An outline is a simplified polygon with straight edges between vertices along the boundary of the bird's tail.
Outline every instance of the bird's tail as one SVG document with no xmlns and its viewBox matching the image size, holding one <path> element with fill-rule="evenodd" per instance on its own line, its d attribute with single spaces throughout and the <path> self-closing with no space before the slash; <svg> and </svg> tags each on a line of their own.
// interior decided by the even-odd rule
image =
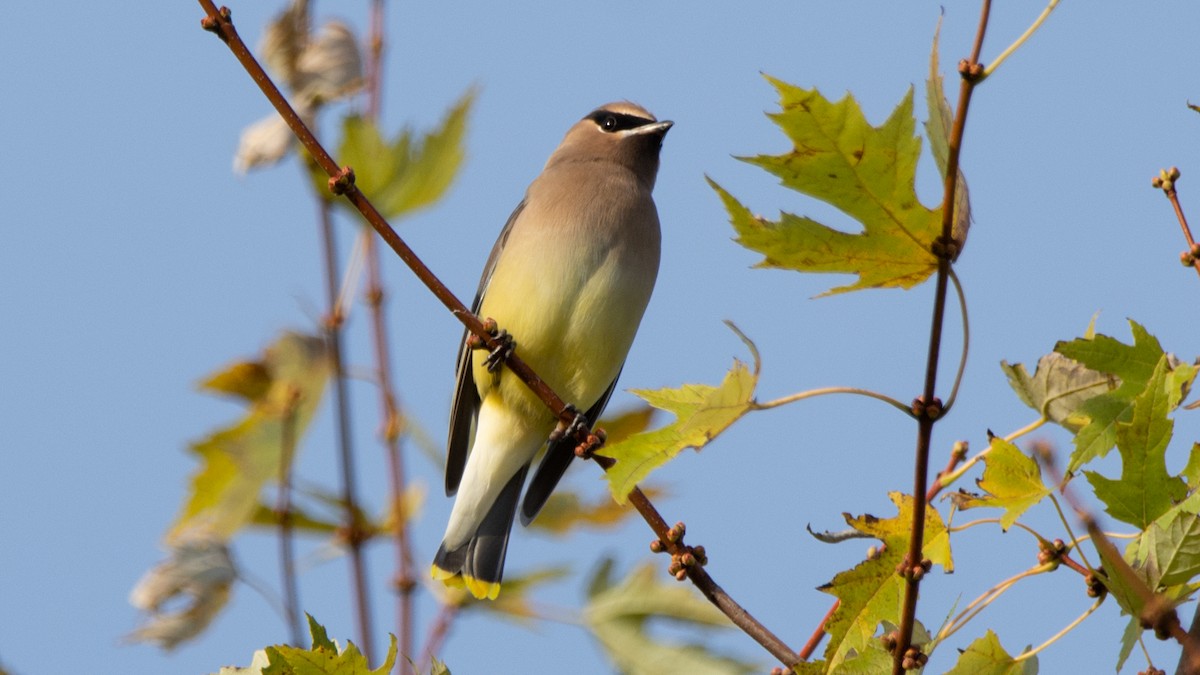
<svg viewBox="0 0 1200 675">
<path fill-rule="evenodd" d="M 431 570 L 433 578 L 440 580 L 449 585 L 463 584 L 477 599 L 495 599 L 499 593 L 507 547 L 520 495 L 528 469 L 528 464 L 519 470 L 505 486 L 498 496 L 473 536 L 465 543 L 452 550 L 447 550 L 444 540 L 435 556 Z"/>
</svg>

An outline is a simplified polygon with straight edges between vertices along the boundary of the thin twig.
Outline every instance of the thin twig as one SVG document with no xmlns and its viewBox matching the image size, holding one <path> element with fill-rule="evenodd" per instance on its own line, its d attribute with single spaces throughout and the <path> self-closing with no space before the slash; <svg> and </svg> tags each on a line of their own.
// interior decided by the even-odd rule
<svg viewBox="0 0 1200 675">
<path fill-rule="evenodd" d="M 1195 241 L 1179 200 L 1175 185 L 1180 176 L 1180 172 L 1177 168 L 1173 167 L 1169 169 L 1161 171 L 1159 175 L 1152 180 L 1152 186 L 1163 190 L 1173 207 L 1188 247 L 1180 256 L 1181 262 L 1186 266 L 1192 266 L 1200 275 L 1200 250 Z"/>
<path fill-rule="evenodd" d="M 331 177 L 331 189 L 345 197 L 412 271 L 457 318 L 491 350 L 502 345 L 416 255 L 354 184 L 352 170 L 341 168 L 318 141 L 247 48 L 231 22 L 229 10 L 218 10 L 212 0 L 197 0 L 208 14 L 202 21 L 203 27 L 214 32 L 224 41 L 321 168 Z M 798 662 L 796 654 L 727 595 L 700 566 L 689 567 L 688 576 L 707 598 L 748 634 L 789 667 Z M 515 353 L 509 353 L 505 362 L 507 368 L 527 385 L 551 410 L 559 419 L 571 425 L 576 416 L 560 397 Z M 668 528 L 647 497 L 636 486 L 629 499 L 660 538 L 664 537 Z"/>
<path fill-rule="evenodd" d="M 365 293 L 369 307 L 376 364 L 376 377 L 381 396 L 383 420 L 381 435 L 385 448 L 388 465 L 389 491 L 395 522 L 394 540 L 396 545 L 397 569 L 393 584 L 399 597 L 398 608 L 398 627 L 401 654 L 409 656 L 413 655 L 414 607 L 414 593 L 417 587 L 410 537 L 409 519 L 411 515 L 403 511 L 404 495 L 407 484 L 404 458 L 400 445 L 403 423 L 392 380 L 385 308 L 385 292 L 383 288 L 377 248 L 372 233 L 364 232 L 366 247 L 368 285 Z"/>
<path fill-rule="evenodd" d="M 798 654 L 767 628 L 760 623 L 718 585 L 700 564 L 685 567 L 688 577 L 707 599 L 728 616 L 733 623 L 789 668 L 795 666 L 800 660 Z M 679 542 L 673 542 L 669 536 L 670 527 L 639 487 L 635 487 L 628 497 L 629 502 L 638 510 L 670 554 L 677 555 L 683 552 Z"/>
<path fill-rule="evenodd" d="M 906 405 L 899 401 L 883 394 L 862 388 L 838 386 L 810 390 L 786 396 L 768 402 L 752 402 L 749 407 L 754 410 L 766 410 L 810 398 L 833 394 L 851 394 L 864 396 L 884 402 L 898 409 L 911 417 L 913 413 L 910 405 Z"/>
<path fill-rule="evenodd" d="M 827 633 L 825 628 L 833 615 L 840 606 L 840 599 L 834 601 L 831 606 L 799 653 L 799 657 L 805 661 L 809 660 Z"/>
<path fill-rule="evenodd" d="M 339 301 L 339 278 L 336 241 L 332 219 L 332 206 L 329 201 L 318 198 L 326 288 L 326 298 L 330 313 L 322 322 L 333 366 L 334 403 L 341 484 L 341 498 L 346 520 L 345 540 L 349 551 L 352 589 L 359 638 L 363 654 L 371 661 L 373 653 L 373 632 L 365 564 L 364 547 L 366 539 L 360 519 L 357 499 L 348 393 L 341 340 L 341 330 L 344 318 Z"/>
<path fill-rule="evenodd" d="M 942 413 L 940 403 L 934 400 L 951 256 L 950 251 L 953 240 L 954 208 L 961 149 L 970 99 L 982 70 L 979 60 L 990 13 L 991 0 L 983 0 L 980 19 L 971 56 L 958 65 L 962 77 L 957 109 L 949 137 L 942 206 L 942 231 L 936 248 L 940 251 L 925 377 L 920 403 L 926 413 L 919 417 L 914 466 L 913 517 L 909 547 L 904 564 L 905 590 L 893 663 L 893 675 L 903 675 L 912 640 L 921 575 L 909 572 L 921 566 L 927 501 L 929 456 L 933 426 Z"/>
<path fill-rule="evenodd" d="M 383 420 L 381 434 L 388 465 L 389 493 L 395 520 L 396 572 L 392 583 L 398 595 L 397 608 L 397 625 L 400 653 L 408 658 L 413 656 L 413 639 L 415 628 L 414 595 L 417 585 L 414 573 L 414 562 L 409 532 L 409 515 L 402 510 L 407 483 L 404 458 L 400 444 L 403 421 L 392 376 L 386 314 L 386 295 L 375 237 L 365 229 L 362 233 L 367 272 L 366 302 L 368 306 L 376 365 L 376 380 L 379 387 Z M 382 103 L 382 80 L 384 41 L 384 0 L 371 0 L 367 66 L 367 119 L 378 122 Z M 407 660 L 401 659 L 401 673 L 411 673 L 411 666 Z"/>
<path fill-rule="evenodd" d="M 1060 0 L 1050 0 L 1048 5 L 1026 31 L 1020 36 L 994 60 L 984 70 L 982 78 L 990 76 L 999 66 L 1003 62 L 1032 36 L 1058 5 Z"/>
<path fill-rule="evenodd" d="M 282 418 L 281 431 L 279 477 L 279 484 L 275 510 L 279 528 L 282 596 L 283 612 L 289 629 L 291 645 L 298 647 L 304 647 L 302 626 L 300 619 L 298 582 L 294 560 L 294 542 L 291 513 L 291 467 L 296 441 L 296 423 L 298 392 L 293 389 Z"/>
</svg>

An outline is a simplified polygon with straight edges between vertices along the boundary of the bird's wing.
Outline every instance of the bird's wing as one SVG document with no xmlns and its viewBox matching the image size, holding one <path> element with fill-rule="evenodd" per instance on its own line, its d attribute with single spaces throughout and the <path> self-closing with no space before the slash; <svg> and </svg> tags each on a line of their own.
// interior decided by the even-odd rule
<svg viewBox="0 0 1200 675">
<path fill-rule="evenodd" d="M 575 456 L 574 452 L 577 442 L 575 438 L 568 436 L 550 443 L 530 483 L 521 506 L 521 521 L 524 526 L 529 525 L 541 510 Z M 620 374 L 619 370 L 617 376 L 597 401 L 585 414 L 590 428 L 594 428 L 615 389 Z"/>
<path fill-rule="evenodd" d="M 445 486 L 447 495 L 453 495 L 457 492 L 474 437 L 476 420 L 481 402 L 472 371 L 471 350 L 465 346 L 469 331 L 464 330 L 463 338 L 460 342 L 457 358 L 456 383 L 451 409 L 446 463 Z M 471 309 L 472 313 L 478 313 L 497 261 L 503 250 L 515 222 L 525 207 L 524 199 L 511 214 L 494 245 L 486 263 Z"/>
</svg>

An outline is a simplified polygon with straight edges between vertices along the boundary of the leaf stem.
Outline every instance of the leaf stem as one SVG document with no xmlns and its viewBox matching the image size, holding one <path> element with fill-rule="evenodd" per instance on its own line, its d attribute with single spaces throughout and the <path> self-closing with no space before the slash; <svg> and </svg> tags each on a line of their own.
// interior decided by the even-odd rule
<svg viewBox="0 0 1200 675">
<path fill-rule="evenodd" d="M 979 59 L 990 14 L 991 0 L 982 0 L 981 15 L 970 59 L 960 63 L 959 70 L 962 76 L 958 104 L 949 138 L 942 206 L 942 230 L 939 242 L 938 268 L 924 384 L 919 402 L 925 409 L 919 420 L 914 463 L 913 516 L 909 546 L 903 566 L 912 569 L 921 564 L 927 503 L 929 453 L 931 445 L 933 426 L 942 413 L 940 404 L 934 400 L 949 273 L 951 262 L 948 243 L 953 241 L 954 208 L 960 157 L 970 100 L 981 71 Z M 905 588 L 892 671 L 893 675 L 903 675 L 906 657 L 911 645 L 921 578 L 919 574 L 904 574 Z"/>
<path fill-rule="evenodd" d="M 1077 538 L 1063 512 L 1060 504 L 1052 493 L 1049 496 L 1054 507 L 1075 548 L 1079 553 L 1080 557 L 1088 572 L 1095 573 L 1095 567 L 1089 562 L 1083 549 L 1078 546 L 1078 542 L 1082 540 Z M 1061 485 L 1059 491 L 1065 490 L 1065 485 Z"/>
<path fill-rule="evenodd" d="M 832 394 L 852 394 L 864 396 L 884 402 L 898 409 L 911 417 L 913 413 L 910 405 L 906 405 L 886 395 L 866 389 L 851 387 L 825 387 L 796 393 L 766 402 L 751 402 L 749 406 L 750 410 L 765 410 L 781 406 L 805 399 Z"/>
<path fill-rule="evenodd" d="M 1019 581 L 1026 578 L 1053 571 L 1057 568 L 1057 564 L 1051 563 L 1043 563 L 1023 571 L 995 585 L 976 598 L 937 635 L 937 640 L 942 641 L 954 634 Z"/>
<path fill-rule="evenodd" d="M 952 409 L 964 374 L 969 352 L 970 337 L 969 332 L 969 321 L 965 294 L 960 281 L 954 270 L 950 266 L 948 273 L 953 284 L 959 304 L 962 323 L 963 336 L 962 351 L 958 367 L 950 393 L 943 407 L 943 411 L 947 412 Z"/>
<path fill-rule="evenodd" d="M 982 79 L 991 75 L 993 71 L 1030 38 L 1059 4 L 1059 0 L 1050 0 L 1049 4 L 1043 10 L 1037 18 L 1023 34 L 998 56 L 984 69 Z"/>
<path fill-rule="evenodd" d="M 1031 658 L 1063 637 L 1079 625 L 1100 607 L 1104 600 L 1103 594 L 1082 614 L 1061 630 L 1036 648 L 1025 652 L 1013 658 L 1014 662 L 1019 662 Z"/>
</svg>

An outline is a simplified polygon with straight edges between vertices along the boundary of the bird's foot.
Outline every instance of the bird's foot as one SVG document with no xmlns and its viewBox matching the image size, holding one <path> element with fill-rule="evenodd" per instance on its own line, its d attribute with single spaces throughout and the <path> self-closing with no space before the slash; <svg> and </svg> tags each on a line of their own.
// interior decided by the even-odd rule
<svg viewBox="0 0 1200 675">
<path fill-rule="evenodd" d="M 588 429 L 589 425 L 585 415 L 579 412 L 573 404 L 567 403 L 564 408 L 564 415 L 573 415 L 573 419 L 569 424 L 560 419 L 556 427 L 551 433 L 548 440 L 551 443 L 555 443 L 569 436 L 577 436 Z"/>
<path fill-rule="evenodd" d="M 497 344 L 490 351 L 484 362 L 486 369 L 491 373 L 495 373 L 514 351 L 516 346 L 516 340 L 505 330 L 499 328 L 496 321 L 490 317 L 483 320 L 484 329 L 493 337 Z M 476 334 L 472 333 L 467 337 L 467 346 L 471 349 L 489 349 L 488 345 Z"/>
</svg>

